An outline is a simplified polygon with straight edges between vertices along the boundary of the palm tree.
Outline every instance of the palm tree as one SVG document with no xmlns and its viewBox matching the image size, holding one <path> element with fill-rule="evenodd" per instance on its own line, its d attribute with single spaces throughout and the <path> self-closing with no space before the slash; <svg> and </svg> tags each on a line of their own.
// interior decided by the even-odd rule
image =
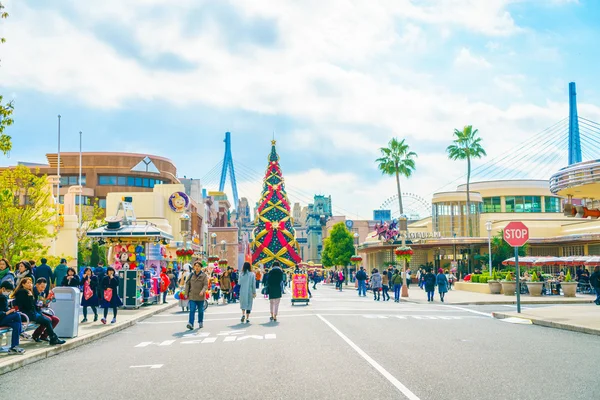
<svg viewBox="0 0 600 400">
<path fill-rule="evenodd" d="M 392 138 L 388 143 L 388 147 L 380 148 L 382 157 L 378 158 L 376 161 L 378 163 L 378 168 L 384 175 L 395 176 L 396 178 L 399 206 L 400 216 L 404 215 L 403 208 L 402 197 L 400 183 L 400 176 L 408 178 L 410 177 L 415 169 L 415 159 L 417 154 L 409 150 L 409 146 L 405 143 L 405 139 L 400 141 L 396 138 Z"/>
<path fill-rule="evenodd" d="M 470 186 L 471 164 L 471 159 L 480 158 L 487 155 L 484 149 L 481 145 L 481 138 L 477 136 L 478 134 L 478 129 L 472 130 L 472 124 L 464 127 L 462 131 L 455 129 L 454 134 L 455 138 L 452 145 L 448 146 L 447 149 L 448 157 L 452 160 L 467 160 L 467 189 L 466 193 L 467 199 L 467 219 L 469 237 L 473 237 L 472 230 L 472 226 L 470 216 L 471 209 L 470 200 Z"/>
</svg>

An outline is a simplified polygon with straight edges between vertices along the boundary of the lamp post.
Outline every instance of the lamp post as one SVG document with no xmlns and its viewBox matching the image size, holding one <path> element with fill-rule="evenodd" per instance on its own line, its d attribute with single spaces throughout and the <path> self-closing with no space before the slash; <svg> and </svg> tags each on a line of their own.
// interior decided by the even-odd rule
<svg viewBox="0 0 600 400">
<path fill-rule="evenodd" d="M 407 218 L 402 215 L 398 218 L 399 225 L 399 230 L 402 236 L 402 247 L 406 247 L 406 240 L 408 232 L 407 222 Z M 406 257 L 403 260 L 403 284 L 401 290 L 401 297 L 409 297 L 408 287 L 407 287 L 406 264 Z"/>
<path fill-rule="evenodd" d="M 216 242 L 217 234 L 213 232 L 211 235 L 212 241 L 211 246 L 212 244 L 212 254 L 213 256 L 217 255 L 215 253 Z"/>
<path fill-rule="evenodd" d="M 227 242 L 225 240 L 221 240 L 220 245 L 221 243 L 221 252 L 222 254 L 221 259 L 225 259 L 226 258 L 225 255 Z"/>
<path fill-rule="evenodd" d="M 82 181 L 82 133 L 80 130 L 79 134 L 80 138 L 79 145 L 80 143 L 79 150 L 79 174 L 78 183 L 80 187 L 79 196 L 79 226 L 81 229 L 82 223 L 82 188 L 83 190 Z"/>
<path fill-rule="evenodd" d="M 490 277 L 492 274 L 492 264 L 491 245 L 491 237 L 492 225 L 492 221 L 488 220 L 486 223 L 486 229 L 488 233 L 488 245 L 489 265 L 489 271 Z"/>
<path fill-rule="evenodd" d="M 355 256 L 359 255 L 358 254 L 359 235 L 356 231 L 353 235 L 355 248 Z M 356 270 L 356 268 L 358 268 L 359 263 L 357 263 L 355 267 L 355 274 L 359 271 Z"/>
</svg>

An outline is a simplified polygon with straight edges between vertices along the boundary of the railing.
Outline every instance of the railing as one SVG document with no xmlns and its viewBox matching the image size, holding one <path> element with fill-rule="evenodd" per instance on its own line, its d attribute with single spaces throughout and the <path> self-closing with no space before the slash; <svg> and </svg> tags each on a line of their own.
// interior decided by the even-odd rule
<svg viewBox="0 0 600 400">
<path fill-rule="evenodd" d="M 593 160 L 591 161 L 583 162 L 564 168 L 555 174 L 550 179 L 550 190 L 553 194 L 557 194 L 560 191 L 573 187 L 596 183 L 600 183 L 600 160 Z"/>
</svg>

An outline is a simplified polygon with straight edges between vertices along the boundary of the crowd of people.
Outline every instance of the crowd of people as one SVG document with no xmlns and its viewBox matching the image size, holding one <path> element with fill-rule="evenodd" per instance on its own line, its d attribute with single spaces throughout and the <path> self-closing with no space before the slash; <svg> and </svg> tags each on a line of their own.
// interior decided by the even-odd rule
<svg viewBox="0 0 600 400">
<path fill-rule="evenodd" d="M 83 314 L 82 324 L 88 322 L 88 308 L 92 309 L 95 323 L 98 319 L 98 308 L 103 308 L 102 324 L 106 324 L 109 310 L 112 310 L 112 324 L 116 323 L 118 308 L 123 305 L 118 293 L 120 282 L 113 267 L 104 267 L 101 263 L 93 269 L 89 267 L 84 268 L 80 276 L 73 267 L 68 267 L 65 259 L 61 260 L 59 265 L 52 269 L 48 264 L 46 259 L 42 257 L 40 266 L 36 266 L 34 260 L 19 262 L 13 271 L 7 259 L 0 259 L 0 326 L 12 328 L 11 344 L 8 353 L 23 354 L 24 350 L 19 346 L 21 339 L 32 340 L 36 342 L 46 341 L 51 345 L 58 345 L 66 343 L 57 336 L 54 330 L 61 320 L 49 309 L 49 304 L 53 297 L 51 290 L 55 287 L 74 287 L 80 289 Z M 31 335 L 23 331 L 23 325 L 27 322 L 39 325 Z"/>
</svg>

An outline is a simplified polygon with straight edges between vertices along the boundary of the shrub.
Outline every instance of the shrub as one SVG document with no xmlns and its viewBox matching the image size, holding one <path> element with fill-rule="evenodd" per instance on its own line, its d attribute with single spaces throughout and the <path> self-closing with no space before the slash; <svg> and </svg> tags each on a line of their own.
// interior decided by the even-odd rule
<svg viewBox="0 0 600 400">
<path fill-rule="evenodd" d="M 479 282 L 482 283 L 487 283 L 490 278 L 490 276 L 488 275 L 481 275 L 479 279 Z"/>
<path fill-rule="evenodd" d="M 499 276 L 497 271 L 495 268 L 492 273 L 492 280 L 496 280 L 495 281 L 499 280 Z"/>
<path fill-rule="evenodd" d="M 471 282 L 474 283 L 479 283 L 480 281 L 480 279 L 481 275 L 477 275 L 473 274 L 471 276 Z"/>
<path fill-rule="evenodd" d="M 514 279 L 511 272 L 508 272 L 506 275 L 504 280 L 507 281 L 513 281 Z"/>
<path fill-rule="evenodd" d="M 531 282 L 539 282 L 539 279 L 537 273 L 534 271 L 531 275 Z"/>
<path fill-rule="evenodd" d="M 571 273 L 570 275 L 570 270 L 569 270 L 566 275 L 565 278 L 565 282 L 571 282 L 572 280 Z"/>
</svg>

